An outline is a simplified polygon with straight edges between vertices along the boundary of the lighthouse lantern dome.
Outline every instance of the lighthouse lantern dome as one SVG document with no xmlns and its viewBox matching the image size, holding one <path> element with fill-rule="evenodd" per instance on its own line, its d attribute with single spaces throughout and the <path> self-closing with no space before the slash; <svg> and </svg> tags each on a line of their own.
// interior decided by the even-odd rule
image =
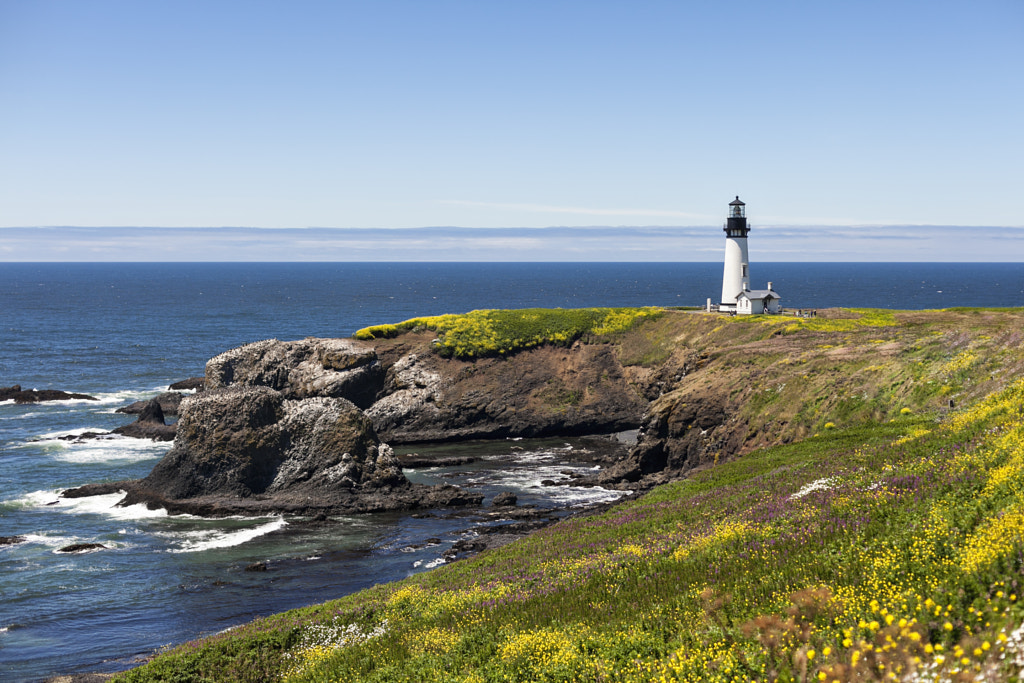
<svg viewBox="0 0 1024 683">
<path fill-rule="evenodd" d="M 737 195 L 735 200 L 730 203 L 730 210 L 729 217 L 741 218 L 745 216 L 745 203 L 741 201 Z"/>
</svg>

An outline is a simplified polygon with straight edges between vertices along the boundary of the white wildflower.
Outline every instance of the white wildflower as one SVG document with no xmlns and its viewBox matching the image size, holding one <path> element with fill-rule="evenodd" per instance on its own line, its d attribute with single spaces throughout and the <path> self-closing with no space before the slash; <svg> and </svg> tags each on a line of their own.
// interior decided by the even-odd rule
<svg viewBox="0 0 1024 683">
<path fill-rule="evenodd" d="M 816 491 L 832 489 L 839 481 L 838 477 L 826 477 L 807 484 L 798 491 L 790 496 L 791 500 L 801 498 Z"/>
</svg>

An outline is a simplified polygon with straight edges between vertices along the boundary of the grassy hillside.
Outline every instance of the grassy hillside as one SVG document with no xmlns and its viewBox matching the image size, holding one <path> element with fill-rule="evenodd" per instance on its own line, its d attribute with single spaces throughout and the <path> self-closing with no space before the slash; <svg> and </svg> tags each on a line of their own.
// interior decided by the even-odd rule
<svg viewBox="0 0 1024 683">
<path fill-rule="evenodd" d="M 1021 312 L 971 310 L 937 314 L 854 311 L 819 320 L 663 316 L 617 334 L 622 353 L 641 369 L 697 358 L 680 382 L 720 381 L 701 373 L 748 378 L 738 390 L 746 401 L 773 390 L 754 414 L 806 416 L 816 435 L 752 452 L 594 516 L 571 520 L 474 558 L 325 604 L 270 617 L 212 638 L 182 646 L 119 678 L 128 681 L 481 681 L 1016 680 L 1024 664 L 1024 585 L 1024 393 L 1019 346 Z M 858 405 L 841 414 L 835 408 L 852 397 L 826 395 L 856 379 Z M 767 383 L 785 368 L 788 378 L 807 376 L 802 390 Z"/>
</svg>

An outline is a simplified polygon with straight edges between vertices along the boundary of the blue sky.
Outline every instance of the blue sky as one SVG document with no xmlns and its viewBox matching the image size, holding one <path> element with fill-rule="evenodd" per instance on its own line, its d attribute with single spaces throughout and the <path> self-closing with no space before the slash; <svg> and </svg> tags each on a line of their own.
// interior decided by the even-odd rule
<svg viewBox="0 0 1024 683">
<path fill-rule="evenodd" d="M 867 256 L 884 247 L 885 225 L 1024 227 L 1024 3 L 1019 0 L 840 2 L 253 2 L 153 2 L 0 0 L 0 226 L 343 228 L 618 226 L 711 226 L 719 231 L 728 202 L 739 193 L 755 226 L 818 227 L 843 254 L 860 227 Z M 973 233 L 962 227 L 929 246 L 940 261 Z M 1024 260 L 1017 247 L 990 260 Z M 5 259 L 5 232 L 0 229 L 0 259 Z"/>
</svg>

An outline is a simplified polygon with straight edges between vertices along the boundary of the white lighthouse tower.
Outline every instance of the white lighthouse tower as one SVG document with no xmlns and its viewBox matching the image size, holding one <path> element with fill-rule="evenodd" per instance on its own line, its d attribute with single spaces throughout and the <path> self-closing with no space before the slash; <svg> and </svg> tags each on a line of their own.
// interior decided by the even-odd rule
<svg viewBox="0 0 1024 683">
<path fill-rule="evenodd" d="M 723 283 L 719 311 L 736 311 L 738 296 L 748 290 L 750 281 L 747 237 L 749 230 L 745 214 L 745 204 L 736 195 L 736 199 L 729 204 L 729 214 L 724 229 L 727 238 L 725 248 Z"/>
</svg>

